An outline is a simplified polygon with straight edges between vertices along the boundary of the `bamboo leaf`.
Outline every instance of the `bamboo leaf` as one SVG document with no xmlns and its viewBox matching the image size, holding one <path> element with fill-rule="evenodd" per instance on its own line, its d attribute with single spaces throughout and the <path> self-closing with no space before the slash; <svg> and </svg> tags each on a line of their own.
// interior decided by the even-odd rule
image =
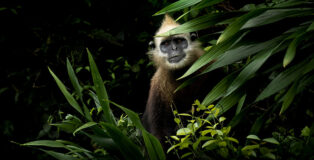
<svg viewBox="0 0 314 160">
<path fill-rule="evenodd" d="M 265 25 L 279 21 L 290 17 L 294 17 L 302 15 L 303 16 L 310 14 L 313 12 L 313 9 L 311 9 L 305 8 L 307 9 L 299 8 L 294 8 L 290 9 L 273 9 L 267 10 L 261 14 L 253 18 L 252 18 L 245 23 L 241 29 L 251 28 L 253 27 L 257 27 Z"/>
<path fill-rule="evenodd" d="M 70 80 L 75 90 L 75 91 L 78 95 L 80 99 L 82 104 L 83 104 L 83 108 L 85 116 L 85 118 L 89 120 L 90 122 L 92 119 L 88 109 L 84 103 L 83 99 L 82 90 L 83 90 L 76 76 L 72 66 L 68 58 L 67 60 L 67 69 Z"/>
<path fill-rule="evenodd" d="M 178 1 L 173 3 L 168 6 L 167 6 L 153 15 L 154 16 L 160 15 L 163 14 L 172 12 L 176 11 L 189 7 L 198 3 L 202 1 L 200 0 L 180 0 Z"/>
<path fill-rule="evenodd" d="M 92 56 L 89 50 L 87 49 L 85 50 L 87 50 L 90 66 L 92 76 L 94 85 L 95 87 L 97 96 L 100 103 L 102 107 L 105 118 L 106 121 L 112 124 L 116 124 L 116 122 L 113 115 L 111 110 L 109 106 L 109 100 L 107 92 L 102 79 L 99 73 L 98 69 Z"/>
<path fill-rule="evenodd" d="M 93 126 L 98 124 L 95 122 L 88 122 L 84 124 L 78 128 L 73 132 L 74 137 L 77 132 L 86 128 L 92 127 Z"/>
<path fill-rule="evenodd" d="M 248 32 L 238 32 L 229 39 L 224 42 L 218 44 L 214 46 L 207 52 L 198 59 L 185 73 L 183 73 L 185 74 L 178 79 L 182 79 L 192 74 L 209 63 L 213 61 L 218 57 L 221 55 L 232 46 L 233 46 L 239 42 L 247 33 Z"/>
<path fill-rule="evenodd" d="M 262 9 L 258 9 L 251 11 L 248 13 L 236 19 L 233 23 L 228 26 L 220 36 L 217 41 L 218 44 L 228 39 L 238 32 L 241 28 L 248 20 L 261 14 L 267 10 L 268 9 L 263 8 Z"/>
<path fill-rule="evenodd" d="M 36 140 L 38 141 L 34 141 L 22 144 L 24 146 L 41 146 L 48 147 L 59 148 L 63 148 L 67 147 L 63 144 L 59 142 L 51 140 Z"/>
<path fill-rule="evenodd" d="M 115 106 L 119 108 L 125 112 L 129 117 L 135 126 L 142 131 L 142 133 L 145 145 L 148 152 L 149 156 L 151 160 L 166 160 L 165 155 L 161 145 L 158 139 L 147 132 L 141 123 L 140 119 L 136 113 L 124 107 L 113 102 L 109 102 L 111 103 Z"/>
<path fill-rule="evenodd" d="M 248 94 L 244 94 L 239 101 L 239 103 L 238 103 L 235 115 L 238 115 L 240 113 L 243 106 L 244 102 L 246 98 L 246 95 Z"/>
<path fill-rule="evenodd" d="M 296 49 L 297 47 L 304 38 L 304 35 L 306 35 L 306 32 L 305 32 L 301 34 L 294 39 L 290 44 L 291 45 L 289 45 L 283 60 L 283 67 L 285 67 L 289 64 L 291 63 L 291 62 L 294 58 L 296 53 Z"/>
<path fill-rule="evenodd" d="M 279 114 L 281 115 L 290 105 L 294 99 L 294 98 L 297 93 L 297 81 L 295 82 L 294 83 L 287 92 L 284 97 L 282 106 Z"/>
<path fill-rule="evenodd" d="M 211 65 L 202 72 L 202 74 L 204 74 L 221 67 L 231 64 L 249 56 L 253 55 L 261 51 L 266 50 L 268 49 L 266 48 L 273 48 L 277 45 L 279 40 L 281 40 L 286 36 L 279 36 L 277 37 L 272 39 L 265 42 L 263 42 L 255 44 L 242 45 L 233 49 L 228 50 L 219 57 L 216 62 Z M 269 52 L 268 54 L 272 53 L 273 52 Z M 269 57 L 267 56 L 265 57 L 267 58 Z M 265 58 L 263 59 L 266 60 Z M 258 61 L 261 62 L 263 61 Z"/>
<path fill-rule="evenodd" d="M 56 82 L 59 88 L 67 100 L 70 105 L 82 115 L 84 116 L 84 115 L 79 105 L 72 95 L 69 93 L 65 86 L 56 75 L 52 72 L 50 68 L 48 66 L 48 69 L 51 75 L 52 75 Z"/>
<path fill-rule="evenodd" d="M 293 66 L 281 73 L 273 80 L 271 82 L 262 92 L 256 99 L 255 102 L 262 100 L 274 94 L 282 89 L 286 87 L 290 84 L 295 80 L 304 74 L 305 74 L 313 70 L 314 68 L 314 59 L 311 59 L 311 57 L 309 57 L 310 60 L 307 59 L 303 61 L 298 64 Z"/>
<path fill-rule="evenodd" d="M 238 14 L 231 12 L 233 13 L 220 13 L 208 14 L 197 18 L 187 22 L 171 30 L 161 34 L 157 35 L 158 36 L 167 36 L 177 34 L 187 33 L 205 29 L 210 27 L 220 22 L 233 17 Z"/>
<path fill-rule="evenodd" d="M 270 47 L 270 50 L 267 50 L 267 49 L 256 55 L 256 56 L 252 62 L 247 65 L 239 74 L 234 80 L 227 90 L 226 96 L 230 94 L 237 89 L 242 85 L 256 73 L 256 72 L 265 62 L 277 49 L 282 43 L 282 42 L 280 43 L 274 47 Z"/>
<path fill-rule="evenodd" d="M 73 156 L 62 153 L 57 152 L 53 151 L 46 150 L 42 149 L 39 149 L 42 151 L 59 160 L 80 160 L 77 158 L 73 157 Z"/>
<path fill-rule="evenodd" d="M 241 88 L 231 94 L 223 98 L 218 102 L 216 106 L 218 106 L 217 108 L 221 109 L 220 110 L 219 114 L 217 115 L 221 115 L 227 111 L 231 108 L 236 104 L 238 103 L 241 98 L 244 94 L 244 92 Z"/>
<path fill-rule="evenodd" d="M 101 125 L 105 127 L 106 130 L 115 143 L 119 149 L 124 159 L 129 160 L 143 160 L 144 158 L 138 147 L 114 125 L 109 123 L 101 123 Z"/>
<path fill-rule="evenodd" d="M 237 72 L 233 72 L 235 73 L 230 74 L 222 79 L 206 96 L 202 102 L 202 105 L 208 106 L 208 105 L 213 103 L 216 100 L 222 97 L 225 93 L 227 89 L 232 82 L 235 77 Z"/>
</svg>

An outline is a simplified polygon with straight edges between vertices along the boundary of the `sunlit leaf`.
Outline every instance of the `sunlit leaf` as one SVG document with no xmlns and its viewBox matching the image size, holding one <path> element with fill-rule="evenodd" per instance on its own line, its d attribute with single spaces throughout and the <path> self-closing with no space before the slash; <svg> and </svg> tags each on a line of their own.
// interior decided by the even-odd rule
<svg viewBox="0 0 314 160">
<path fill-rule="evenodd" d="M 215 143 L 220 142 L 218 140 L 214 139 L 215 140 L 210 140 L 206 142 L 202 145 L 202 148 L 209 147 L 212 145 L 217 144 Z"/>
<path fill-rule="evenodd" d="M 84 124 L 78 128 L 73 132 L 74 137 L 77 132 L 86 128 L 92 127 L 93 126 L 98 124 L 95 122 L 88 122 Z"/>
<path fill-rule="evenodd" d="M 280 143 L 274 138 L 267 138 L 262 140 L 265 142 L 266 142 L 279 145 Z"/>
<path fill-rule="evenodd" d="M 283 67 L 285 67 L 289 64 L 290 64 L 293 59 L 294 59 L 296 52 L 297 47 L 303 39 L 306 32 L 305 32 L 301 34 L 294 39 L 290 44 L 287 50 L 283 60 Z"/>
<path fill-rule="evenodd" d="M 255 140 L 260 140 L 260 138 L 258 136 L 254 135 L 249 135 L 245 138 Z"/>
</svg>

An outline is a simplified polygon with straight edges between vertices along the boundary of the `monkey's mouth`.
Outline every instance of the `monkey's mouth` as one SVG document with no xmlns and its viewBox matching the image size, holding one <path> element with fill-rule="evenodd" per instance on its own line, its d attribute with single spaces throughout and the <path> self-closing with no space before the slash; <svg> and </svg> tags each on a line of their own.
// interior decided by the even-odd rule
<svg viewBox="0 0 314 160">
<path fill-rule="evenodd" d="M 168 62 L 171 63 L 177 63 L 181 61 L 186 55 L 185 54 L 181 54 L 179 55 L 174 55 L 168 58 Z"/>
</svg>

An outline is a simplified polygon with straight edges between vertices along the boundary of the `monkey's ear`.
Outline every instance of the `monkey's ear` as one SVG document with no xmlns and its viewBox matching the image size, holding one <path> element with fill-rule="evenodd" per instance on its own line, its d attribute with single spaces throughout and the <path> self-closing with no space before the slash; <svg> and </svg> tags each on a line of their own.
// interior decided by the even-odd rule
<svg viewBox="0 0 314 160">
<path fill-rule="evenodd" d="M 198 37 L 197 32 L 192 32 L 191 34 L 190 32 L 191 41 L 195 41 Z"/>
<path fill-rule="evenodd" d="M 155 49 L 155 45 L 154 41 L 150 41 L 149 44 L 149 49 L 151 50 Z"/>
</svg>

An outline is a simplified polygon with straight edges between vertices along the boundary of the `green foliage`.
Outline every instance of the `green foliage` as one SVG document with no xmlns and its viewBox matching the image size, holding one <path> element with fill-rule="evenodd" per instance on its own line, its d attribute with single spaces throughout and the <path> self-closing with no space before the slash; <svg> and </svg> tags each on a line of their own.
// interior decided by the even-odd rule
<svg viewBox="0 0 314 160">
<path fill-rule="evenodd" d="M 217 84 L 213 88 L 203 100 L 202 104 L 206 106 L 216 101 L 222 115 L 223 114 L 238 104 L 236 115 L 240 113 L 244 109 L 266 101 L 273 105 L 263 106 L 269 111 L 263 114 L 263 118 L 258 119 L 258 124 L 262 125 L 270 114 L 276 111 L 281 115 L 293 105 L 293 101 L 299 98 L 298 96 L 305 92 L 309 91 L 309 87 L 298 87 L 299 85 L 312 86 L 313 81 L 308 81 L 313 75 L 314 66 L 313 41 L 314 34 L 313 29 L 313 1 L 282 0 L 284 1 L 269 1 L 265 4 L 247 4 L 240 9 L 229 12 L 213 8 L 198 8 L 195 6 L 207 4 L 211 6 L 213 1 L 200 2 L 195 0 L 186 6 L 179 1 L 171 4 L 155 14 L 158 14 L 185 9 L 183 15 L 187 15 L 189 11 L 196 10 L 201 11 L 206 10 L 205 15 L 194 18 L 171 30 L 157 36 L 163 36 L 203 30 L 209 28 L 213 28 L 222 24 L 228 24 L 227 28 L 222 28 L 217 39 L 207 35 L 199 38 L 207 44 L 213 41 L 217 41 L 212 45 L 206 46 L 206 53 L 197 60 L 179 79 L 187 78 L 202 68 L 202 73 L 195 76 L 202 76 L 220 68 L 225 68 L 230 73 Z M 176 89 L 178 90 L 192 83 L 195 77 L 191 77 Z M 276 108 L 281 105 L 280 111 Z M 240 99 L 245 96 L 247 100 Z M 257 132 L 260 130 L 253 126 Z"/>
<path fill-rule="evenodd" d="M 146 131 L 142 125 L 138 115 L 132 111 L 126 108 L 108 100 L 108 95 L 102 79 L 99 73 L 96 65 L 89 50 L 87 49 L 91 72 L 94 84 L 93 89 L 88 95 L 94 100 L 94 104 L 84 101 L 84 92 L 68 59 L 67 64 L 67 68 L 71 82 L 74 88 L 74 93 L 70 94 L 68 90 L 58 77 L 49 69 L 58 86 L 72 107 L 81 114 L 77 116 L 69 114 L 60 122 L 50 124 L 57 127 L 61 130 L 73 134 L 74 137 L 80 137 L 92 142 L 93 146 L 97 149 L 92 150 L 83 148 L 79 145 L 83 141 L 74 142 L 59 140 L 42 140 L 34 141 L 22 144 L 24 146 L 32 146 L 52 148 L 62 148 L 66 151 L 39 149 L 57 159 L 96 159 L 100 158 L 121 159 L 144 159 L 148 156 L 152 159 L 158 160 L 165 158 L 161 145 L 157 139 Z M 110 103 L 119 108 L 126 113 L 126 116 L 122 115 L 119 120 L 114 117 L 110 108 Z M 94 106 L 95 105 L 101 108 L 96 114 L 93 114 Z M 79 99 L 80 103 L 76 100 Z"/>
<path fill-rule="evenodd" d="M 270 132 L 277 133 L 275 128 L 279 126 L 300 128 L 313 123 L 313 99 L 313 82 L 314 63 L 313 24 L 314 0 L 273 0 L 258 4 L 244 4 L 242 8 L 232 7 L 238 2 L 204 1 L 191 1 L 183 5 L 184 0 L 179 0 L 157 12 L 156 15 L 174 12 L 178 16 L 177 21 L 184 17 L 185 23 L 171 30 L 156 36 L 165 36 L 198 31 L 206 34 L 199 38 L 204 43 L 205 53 L 178 79 L 185 80 L 176 90 L 177 91 L 192 83 L 200 76 L 207 74 L 211 76 L 212 71 L 223 69 L 228 74 L 211 88 L 203 100 L 194 104 L 201 110 L 214 103 L 215 109 L 220 112 L 209 114 L 210 110 L 205 111 L 201 116 L 192 114 L 180 114 L 174 111 L 175 121 L 180 127 L 176 135 L 170 138 L 171 146 L 167 152 L 174 152 L 179 158 L 202 159 L 205 153 L 211 150 L 211 154 L 207 154 L 219 159 L 240 157 L 245 158 L 287 159 L 291 155 L 296 158 L 304 153 L 303 159 L 311 159 L 314 155 L 307 150 L 313 150 L 313 146 L 308 139 L 307 144 L 294 135 L 290 135 L 291 142 L 278 137 L 261 139 L 255 135 L 269 137 Z M 223 132 L 225 127 L 221 126 L 218 116 L 225 114 L 229 116 L 234 114 L 229 123 L 235 131 L 235 135 L 240 134 L 238 139 L 246 139 L 243 135 L 248 135 L 246 143 L 231 143 L 225 138 L 229 135 Z M 309 135 L 309 128 L 296 129 L 304 135 Z M 179 117 L 188 117 L 191 119 L 186 122 Z M 296 123 L 294 118 L 303 119 L 301 123 Z M 205 124 L 209 125 L 213 131 L 206 130 Z M 219 3 L 223 10 L 213 4 Z M 274 122 L 283 122 L 283 124 L 278 124 Z M 211 136 L 201 135 L 207 133 Z M 301 149 L 306 150 L 301 153 Z M 200 145 L 204 147 L 195 147 Z"/>
<path fill-rule="evenodd" d="M 275 155 L 273 154 L 276 150 L 272 144 L 279 145 L 280 143 L 274 138 L 266 138 L 262 140 L 255 135 L 250 135 L 246 138 L 250 141 L 243 146 L 241 146 L 239 140 L 231 136 L 231 126 L 223 126 L 226 119 L 225 117 L 219 116 L 219 109 L 213 105 L 205 106 L 201 104 L 197 99 L 192 107 L 191 114 L 183 113 L 179 113 L 175 110 L 173 113 L 175 117 L 175 121 L 180 127 L 174 136 L 170 136 L 167 142 L 171 144 L 171 147 L 166 151 L 174 154 L 180 159 L 231 159 L 237 157 L 248 158 L 253 157 L 258 158 L 275 159 Z M 205 118 L 209 116 L 213 117 L 211 121 L 209 121 Z"/>
</svg>

